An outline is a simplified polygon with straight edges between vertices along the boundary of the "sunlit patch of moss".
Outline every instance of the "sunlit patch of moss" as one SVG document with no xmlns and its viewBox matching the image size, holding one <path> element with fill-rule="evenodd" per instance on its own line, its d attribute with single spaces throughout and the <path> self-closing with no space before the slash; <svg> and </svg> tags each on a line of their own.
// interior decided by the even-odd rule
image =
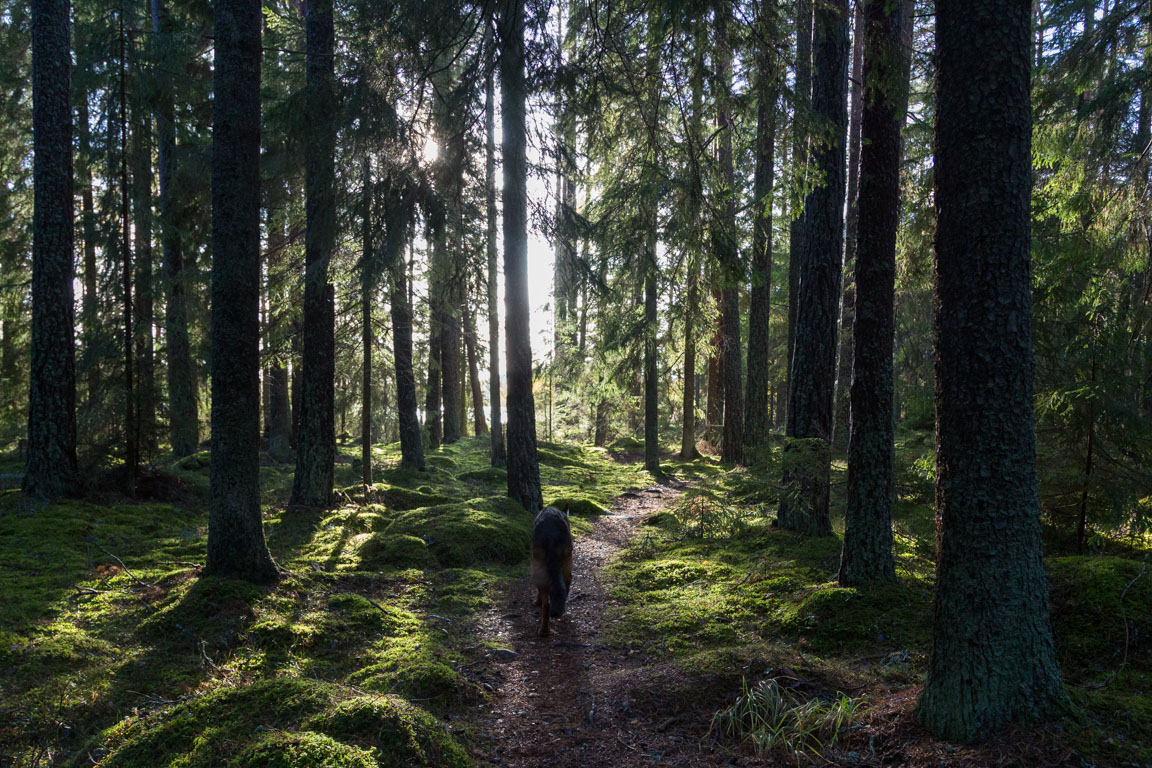
<svg viewBox="0 0 1152 768">
<path fill-rule="evenodd" d="M 140 623 L 139 632 L 143 638 L 170 640 L 183 638 L 191 642 L 204 641 L 212 645 L 224 647 L 232 644 L 238 632 L 249 624 L 254 617 L 253 604 L 269 590 L 242 581 L 212 577 L 202 577 L 172 591 L 168 601 L 156 612 Z"/>
<path fill-rule="evenodd" d="M 411 767 L 445 768 L 462 767 L 468 764 L 466 753 L 438 720 L 422 709 L 397 696 L 366 697 L 358 696 L 340 703 L 332 710 L 316 717 L 307 723 L 308 728 L 355 744 L 373 749 L 379 765 L 385 768 L 405 768 Z"/>
<path fill-rule="evenodd" d="M 457 475 L 457 479 L 461 481 L 476 484 L 494 485 L 495 486 L 507 484 L 507 472 L 505 469 L 496 467 L 486 467 L 482 469 L 466 471 Z"/>
<path fill-rule="evenodd" d="M 415 536 L 396 533 L 398 534 L 374 534 L 366 537 L 356 544 L 354 559 L 354 567 L 358 570 L 369 570 L 376 571 L 393 568 L 426 568 L 434 565 L 434 559 L 425 541 Z"/>
<path fill-rule="evenodd" d="M 466 682 L 453 666 L 459 658 L 445 649 L 439 640 L 426 632 L 388 640 L 368 657 L 375 661 L 352 673 L 347 680 L 350 684 L 367 691 L 385 694 L 398 694 L 409 700 L 438 707 L 448 706 L 470 696 Z"/>
<path fill-rule="evenodd" d="M 230 764 L 231 768 L 376 768 L 378 764 L 373 750 L 365 750 L 355 746 L 341 743 L 325 735 L 307 731 L 295 732 L 278 732 L 272 733 L 243 750 Z"/>
<path fill-rule="evenodd" d="M 518 503 L 506 497 L 489 497 L 409 511 L 400 515 L 386 530 L 387 535 L 407 534 L 422 538 L 441 565 L 453 567 L 464 566 L 487 561 L 517 562 L 527 558 L 532 519 Z"/>
<path fill-rule="evenodd" d="M 803 598 L 781 617 L 781 627 L 785 633 L 804 638 L 808 645 L 818 652 L 840 649 L 860 649 L 875 646 L 890 648 L 925 647 L 930 635 L 931 603 L 907 583 L 896 582 L 861 588 L 845 588 L 834 585 L 822 585 L 808 591 Z"/>
<path fill-rule="evenodd" d="M 572 515 L 580 516 L 599 515 L 607 513 L 607 509 L 603 506 L 590 498 L 575 496 L 565 496 L 554 498 L 546 502 L 546 506 L 553 506 Z"/>
</svg>

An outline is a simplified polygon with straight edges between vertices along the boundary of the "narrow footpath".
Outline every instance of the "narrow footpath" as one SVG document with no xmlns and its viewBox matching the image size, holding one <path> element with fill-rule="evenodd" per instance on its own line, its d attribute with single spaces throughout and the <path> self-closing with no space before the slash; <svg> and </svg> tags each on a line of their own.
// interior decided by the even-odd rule
<svg viewBox="0 0 1152 768">
<path fill-rule="evenodd" d="M 602 569 L 637 532 L 637 527 L 653 513 L 668 508 L 688 484 L 675 481 L 621 494 L 607 514 L 599 517 L 592 532 L 576 538 L 571 591 L 565 616 L 552 622 L 552 636 L 543 639 L 536 635 L 538 614 L 527 578 L 506 588 L 503 599 L 481 628 L 484 636 L 499 643 L 484 671 L 484 681 L 495 693 L 482 715 L 477 736 L 478 755 L 483 765 L 504 768 L 597 768 L 601 766 L 707 766 L 731 764 L 699 748 L 700 724 L 682 732 L 678 720 L 642 717 L 628 711 L 628 693 L 617 673 L 642 665 L 639 656 L 606 641 L 605 612 L 611 604 Z"/>
</svg>

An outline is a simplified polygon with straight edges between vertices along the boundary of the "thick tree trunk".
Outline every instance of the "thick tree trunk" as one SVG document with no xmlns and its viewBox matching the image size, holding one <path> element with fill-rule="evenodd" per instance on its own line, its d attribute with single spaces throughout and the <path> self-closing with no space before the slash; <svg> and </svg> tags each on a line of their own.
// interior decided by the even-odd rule
<svg viewBox="0 0 1152 768">
<path fill-rule="evenodd" d="M 206 575 L 240 578 L 259 583 L 271 583 L 279 574 L 267 549 L 262 527 L 259 486 L 259 413 L 260 177 L 260 97 L 261 5 L 255 0 L 217 0 L 215 7 L 215 48 L 212 165 L 211 416 L 210 506 Z"/>
<path fill-rule="evenodd" d="M 186 273 L 176 216 L 179 207 L 174 199 L 172 181 L 175 171 L 175 132 L 172 78 L 172 21 L 162 0 L 151 0 L 154 49 L 158 63 L 156 75 L 157 89 L 157 172 L 159 187 L 159 221 L 161 232 L 163 269 L 165 277 L 165 336 L 167 355 L 168 406 L 171 449 L 176 458 L 196 453 L 199 445 L 199 422 L 196 371 L 192 360 L 188 326 L 188 308 L 186 292 Z"/>
<path fill-rule="evenodd" d="M 912 23 L 905 1 L 893 4 L 877 1 L 866 4 L 863 23 L 858 19 L 857 35 L 866 41 L 862 73 L 865 102 L 862 110 L 858 237 L 855 258 L 856 283 L 855 348 L 852 358 L 851 414 L 844 544 L 839 574 L 841 585 L 895 579 L 891 523 L 893 448 L 893 364 L 895 253 L 900 209 L 899 186 L 901 155 L 900 133 L 907 109 L 909 60 L 903 46 L 904 25 Z"/>
<path fill-rule="evenodd" d="M 296 468 L 291 503 L 295 505 L 322 507 L 330 503 L 333 485 L 335 451 L 334 398 L 335 361 L 333 288 L 328 282 L 328 268 L 335 245 L 336 231 L 335 189 L 335 101 L 333 83 L 333 0 L 308 0 L 306 11 L 306 110 L 309 135 L 306 163 L 306 219 L 304 317 L 301 409 Z"/>
<path fill-rule="evenodd" d="M 434 302 L 429 300 L 429 333 L 425 396 L 425 429 L 430 450 L 436 450 L 440 447 L 442 434 L 441 409 L 441 387 L 442 381 L 441 370 L 442 366 L 441 355 L 443 335 L 439 313 L 434 307 Z"/>
<path fill-rule="evenodd" d="M 397 395 L 398 430 L 401 447 L 401 467 L 423 470 L 425 466 L 418 411 L 412 343 L 412 313 L 408 290 L 406 266 L 403 254 L 404 232 L 408 223 L 403 211 L 392 210 L 387 225 L 387 242 L 390 252 L 385 254 L 385 262 L 390 268 L 390 307 L 393 335 L 393 353 Z"/>
<path fill-rule="evenodd" d="M 769 393 L 771 346 L 770 333 L 772 266 L 772 191 L 774 183 L 776 124 L 779 66 L 774 49 L 778 33 L 774 4 L 762 3 L 756 27 L 756 77 L 757 113 L 756 158 L 752 212 L 754 219 L 747 375 L 747 392 L 745 408 L 744 443 L 747 448 L 758 448 L 767 444 L 771 422 L 769 404 Z"/>
<path fill-rule="evenodd" d="M 732 52 L 728 34 L 732 13 L 732 5 L 722 0 L 715 5 L 716 58 L 717 62 L 716 83 L 718 145 L 717 158 L 723 197 L 718 204 L 721 214 L 712 235 L 718 268 L 722 281 L 721 304 L 722 360 L 724 385 L 724 414 L 722 448 L 722 460 L 743 464 L 743 394 L 739 304 L 739 287 L 743 280 L 743 270 L 737 250 L 736 207 L 732 149 L 731 98 Z"/>
<path fill-rule="evenodd" d="M 812 114 L 825 125 L 824 140 L 814 147 L 812 158 L 823 182 L 807 196 L 805 208 L 805 230 L 789 403 L 787 434 L 791 439 L 831 441 L 832 403 L 835 380 L 836 334 L 839 304 L 845 182 L 846 87 L 848 50 L 848 0 L 836 0 L 818 6 L 814 18 L 814 71 L 812 95 Z M 780 527 L 813 535 L 829 535 L 832 531 L 829 515 L 829 471 L 826 451 L 814 451 L 809 455 L 814 463 L 805 471 L 800 492 L 782 494 L 778 517 Z M 785 467 L 782 477 L 783 488 L 793 489 L 799 477 Z"/>
<path fill-rule="evenodd" d="M 156 406 L 153 323 L 154 317 L 152 230 L 153 224 L 152 208 L 151 119 L 147 114 L 142 114 L 134 121 L 132 158 L 133 162 L 132 178 L 135 260 L 135 300 L 134 304 L 135 354 L 138 377 L 136 391 L 137 411 L 138 445 L 142 451 L 152 452 L 156 451 Z"/>
<path fill-rule="evenodd" d="M 73 304 L 73 207 L 70 22 L 69 0 L 31 0 L 34 176 L 31 354 L 31 370 L 28 417 L 28 437 L 23 492 L 32 498 L 54 499 L 74 491 L 77 481 Z"/>
<path fill-rule="evenodd" d="M 491 429 L 490 436 L 490 462 L 493 467 L 503 467 L 506 463 L 506 457 L 502 421 L 499 342 L 500 338 L 500 327 L 498 289 L 497 218 L 495 181 L 494 96 L 494 76 L 490 66 L 485 83 L 485 188 L 487 295 L 489 357 L 489 389 Z M 485 39 L 488 50 L 493 48 L 492 26 L 490 20 L 486 25 Z"/>
<path fill-rule="evenodd" d="M 792 161 L 795 186 L 800 190 L 806 182 L 809 157 L 809 122 L 811 106 L 812 43 L 813 17 L 812 0 L 796 0 L 797 34 L 794 87 Z M 797 314 L 799 299 L 800 278 L 806 228 L 805 203 L 802 192 L 798 210 L 793 212 L 789 233 L 788 322 L 785 394 L 786 399 L 792 389 Z"/>
<path fill-rule="evenodd" d="M 503 169 L 503 204 L 508 402 L 508 441 L 507 445 L 508 493 L 530 512 L 536 512 L 543 506 L 537 454 L 534 400 L 533 396 L 527 275 L 527 239 L 526 86 L 524 64 L 524 0 L 501 0 L 499 13 L 500 75 L 502 97 Z"/>
<path fill-rule="evenodd" d="M 849 437 L 850 398 L 849 394 L 853 361 L 853 322 L 857 292 L 854 275 L 859 223 L 859 198 L 861 143 L 861 124 L 863 115 L 865 26 L 864 5 L 862 1 L 855 4 L 852 64 L 850 87 L 850 107 L 848 137 L 847 195 L 842 283 L 842 299 L 840 312 L 836 379 L 833 412 L 833 447 L 840 451 L 847 451 Z"/>
<path fill-rule="evenodd" d="M 981 738 L 1010 723 L 1039 721 L 1064 701 L 1048 613 L 1048 593 L 1042 557 L 1035 459 L 1030 281 L 1030 17 L 1028 5 L 1006 0 L 944 0 L 936 5 L 937 79 L 935 146 L 936 266 L 936 357 L 938 553 L 932 652 L 916 716 L 935 736 L 961 742 Z"/>
<path fill-rule="evenodd" d="M 80 94 L 77 112 L 77 126 L 79 157 L 76 166 L 76 174 L 81 186 L 82 209 L 83 257 L 82 341 L 86 358 L 86 399 L 89 410 L 98 403 L 101 384 L 100 367 L 94 358 L 94 349 L 98 343 L 100 315 L 99 311 L 98 278 L 96 251 L 96 217 L 93 201 L 91 163 L 92 157 L 90 120 L 87 91 Z"/>
</svg>

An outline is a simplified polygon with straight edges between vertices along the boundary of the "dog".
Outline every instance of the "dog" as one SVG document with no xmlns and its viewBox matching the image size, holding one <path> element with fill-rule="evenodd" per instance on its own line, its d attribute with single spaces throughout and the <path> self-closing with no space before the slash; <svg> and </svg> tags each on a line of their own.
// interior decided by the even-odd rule
<svg viewBox="0 0 1152 768">
<path fill-rule="evenodd" d="M 554 507 L 547 507 L 536 515 L 532 535 L 532 548 L 531 583 L 537 590 L 536 604 L 540 609 L 539 637 L 549 636 L 549 617 L 559 617 L 563 615 L 571 581 L 571 572 L 573 544 L 568 514 Z"/>
</svg>

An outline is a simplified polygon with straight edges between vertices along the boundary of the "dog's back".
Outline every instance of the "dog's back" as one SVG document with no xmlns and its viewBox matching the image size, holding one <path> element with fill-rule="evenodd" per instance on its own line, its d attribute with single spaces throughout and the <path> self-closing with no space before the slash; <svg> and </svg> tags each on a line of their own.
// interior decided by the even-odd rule
<svg viewBox="0 0 1152 768">
<path fill-rule="evenodd" d="M 547 635 L 549 617 L 563 615 L 571 579 L 571 567 L 573 543 L 567 514 L 554 507 L 547 507 L 536 516 L 532 535 L 532 557 L 531 580 L 537 591 L 537 602 L 541 609 L 540 635 Z"/>
</svg>

